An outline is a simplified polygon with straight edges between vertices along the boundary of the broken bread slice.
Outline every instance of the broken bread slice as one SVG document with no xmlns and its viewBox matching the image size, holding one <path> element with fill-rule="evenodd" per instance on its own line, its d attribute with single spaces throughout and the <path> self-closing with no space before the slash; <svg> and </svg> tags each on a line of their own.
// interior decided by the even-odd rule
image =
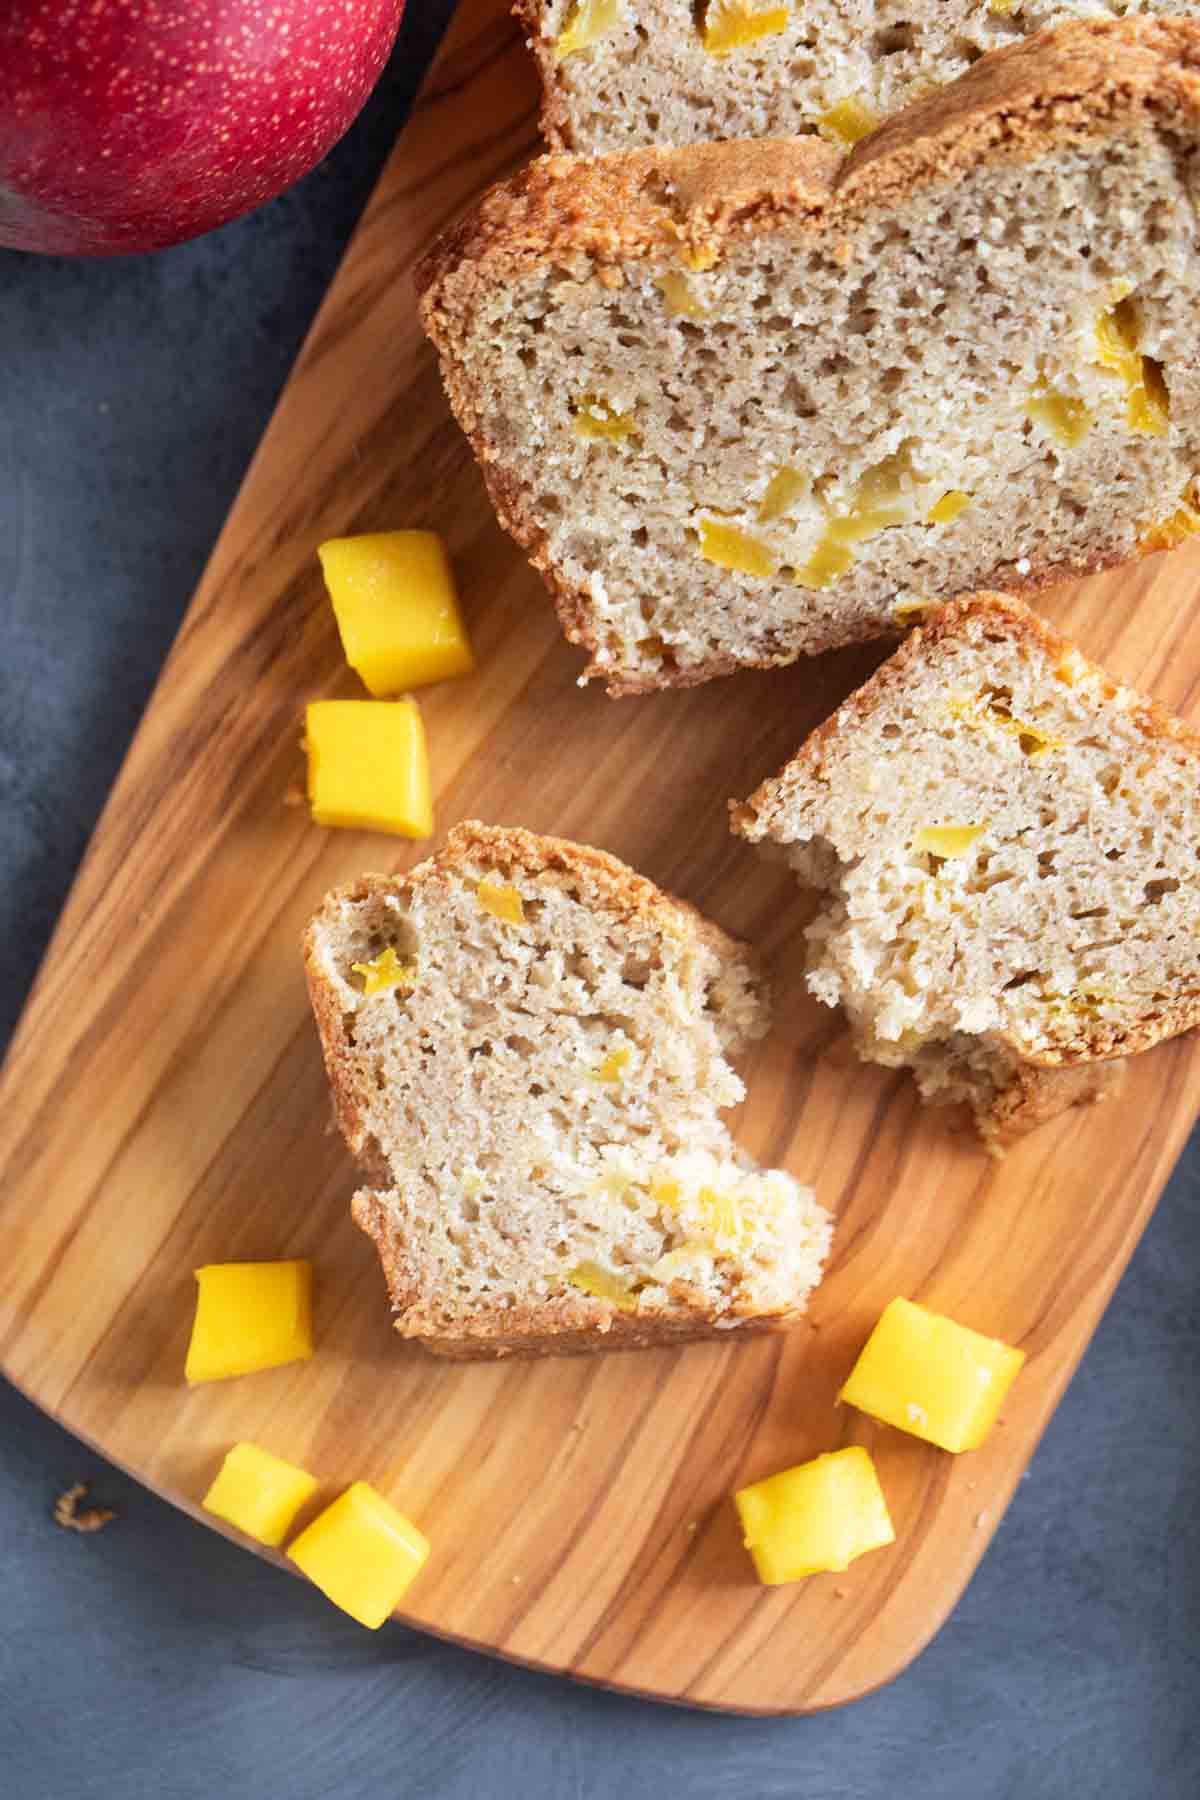
<svg viewBox="0 0 1200 1800">
<path fill-rule="evenodd" d="M 614 0 L 517 0 L 514 9 L 527 30 L 543 84 L 542 128 L 550 148 L 593 155 L 654 144 L 680 144 L 721 138 L 780 137 L 816 131 L 841 146 L 849 146 L 889 114 L 964 74 L 979 57 L 1074 15 L 1110 12 L 1197 16 L 1196 0 L 1124 0 L 1106 6 L 1091 0 L 898 0 L 877 7 L 847 6 L 844 0 Z"/>
<path fill-rule="evenodd" d="M 463 1358 L 630 1347 L 793 1323 L 820 1275 L 831 1223 L 808 1190 L 781 1171 L 761 1171 L 733 1144 L 719 1114 L 744 1096 L 727 1054 L 767 1028 L 767 1007 L 750 953 L 692 910 L 599 851 L 526 832 L 465 823 L 452 832 L 444 850 L 403 877 L 371 877 L 328 897 L 306 932 L 308 981 L 341 1129 L 374 1183 L 353 1198 L 355 1220 L 377 1242 L 401 1333 L 444 1355 Z"/>
<path fill-rule="evenodd" d="M 992 586 L 1015 592 L 1156 548 L 1200 522 L 1189 496 L 1200 465 L 1200 260 L 1194 192 L 1200 133 L 1200 25 L 1154 18 L 1071 24 L 984 59 L 960 81 L 897 116 L 844 160 L 819 138 L 707 144 L 592 159 L 547 157 L 492 192 L 425 260 L 423 310 L 454 408 L 479 458 L 498 513 L 550 585 L 566 635 L 591 653 L 587 671 L 619 694 L 689 683 L 899 631 L 914 603 Z"/>
<path fill-rule="evenodd" d="M 970 1102 L 984 1139 L 994 1148 L 1066 1107 L 1110 1091 L 1116 1060 L 1184 1030 L 1200 1019 L 1200 740 L 1157 705 L 1111 679 L 1017 600 L 984 593 L 942 607 L 804 744 L 793 760 L 733 813 L 734 828 L 747 838 L 780 847 L 803 882 L 824 894 L 824 905 L 808 929 L 808 987 L 822 1002 L 843 1007 L 863 1058 L 912 1070 L 926 1100 Z"/>
</svg>

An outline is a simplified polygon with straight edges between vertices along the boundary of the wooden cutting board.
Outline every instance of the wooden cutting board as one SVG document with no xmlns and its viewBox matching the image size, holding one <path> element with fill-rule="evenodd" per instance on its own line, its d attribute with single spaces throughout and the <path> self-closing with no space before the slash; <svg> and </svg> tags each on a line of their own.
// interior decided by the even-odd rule
<svg viewBox="0 0 1200 1800">
<path fill-rule="evenodd" d="M 59 1421 L 199 1519 L 199 1499 L 231 1442 L 249 1437 L 317 1472 L 325 1500 L 356 1476 L 376 1482 L 428 1531 L 435 1554 L 409 1599 L 408 1622 L 530 1664 L 690 1704 L 768 1713 L 825 1707 L 861 1695 L 900 1671 L 937 1629 L 969 1578 L 1151 1212 L 1200 1106 L 1200 1054 L 1184 1039 L 1139 1060 L 1121 1101 L 1056 1122 L 995 1164 L 943 1115 L 920 1113 L 905 1080 L 854 1063 L 835 1017 L 805 999 L 799 974 L 800 907 L 791 883 L 727 834 L 725 798 L 745 795 L 873 665 L 861 652 L 674 695 L 617 702 L 575 686 L 580 658 L 561 642 L 542 588 L 495 524 L 418 329 L 409 276 L 415 255 L 471 194 L 524 159 L 535 143 L 533 78 L 503 0 L 466 4 L 319 316 L 214 555 L 89 851 L 13 1047 L 0 1090 L 0 1360 L 7 1375 Z M 373 866 L 409 867 L 421 847 L 314 828 L 298 804 L 300 715 L 308 698 L 358 691 L 344 665 L 313 552 L 327 535 L 399 526 L 435 526 L 449 541 L 479 659 L 479 674 L 424 694 L 442 831 L 467 815 L 557 832 L 605 846 L 764 948 L 777 964 L 777 1029 L 746 1069 L 750 1097 L 735 1125 L 751 1153 L 811 1180 L 839 1219 L 834 1262 L 805 1327 L 785 1337 L 520 1366 L 440 1365 L 394 1338 L 373 1251 L 348 1218 L 354 1173 L 330 1117 L 296 948 L 303 924 L 327 888 Z M 835 1394 L 883 1303 L 900 1292 L 1025 1347 L 1031 1359 L 987 1448 L 957 1460 L 835 1405 Z M 897 1544 L 836 1575 L 769 1592 L 755 1586 L 727 1496 L 737 1485 L 849 1441 L 872 1448 L 898 1531 Z M 311 1363 L 188 1392 L 181 1380 L 197 1263 L 301 1255 L 316 1262 L 318 1354 Z M 1188 630 L 1200 549 L 1054 593 L 1045 609 L 1113 669 L 1197 718 L 1200 640 Z"/>
</svg>

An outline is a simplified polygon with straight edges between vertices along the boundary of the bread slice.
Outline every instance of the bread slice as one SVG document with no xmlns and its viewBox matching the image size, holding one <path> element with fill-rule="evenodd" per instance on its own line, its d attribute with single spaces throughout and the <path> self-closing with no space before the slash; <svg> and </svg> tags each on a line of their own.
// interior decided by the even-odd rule
<svg viewBox="0 0 1200 1800">
<path fill-rule="evenodd" d="M 840 145 L 852 143 L 876 122 L 967 72 L 979 57 L 1077 15 L 1150 13 L 1197 17 L 1196 0 L 1131 0 L 1105 5 L 1082 0 L 901 0 L 874 6 L 849 6 L 842 0 L 619 0 L 516 0 L 514 10 L 527 30 L 543 83 L 542 128 L 550 148 L 592 155 L 651 145 L 821 132 Z"/>
<path fill-rule="evenodd" d="M 1014 592 L 1125 559 L 1197 523 L 1187 498 L 1200 463 L 1200 273 L 1194 193 L 1200 124 L 1200 25 L 1155 19 L 1069 25 L 982 61 L 958 83 L 894 119 L 843 161 L 821 139 L 702 145 L 589 160 L 548 157 L 493 193 L 425 262 L 423 310 L 454 408 L 478 455 L 499 515 L 549 582 L 567 635 L 590 651 L 588 671 L 619 694 L 689 683 L 896 631 L 915 601 L 996 586 Z"/>
<path fill-rule="evenodd" d="M 824 1003 L 843 1006 L 863 1057 L 912 1071 L 926 1100 L 969 1101 L 985 1140 L 995 1147 L 1071 1104 L 1109 1092 L 1117 1060 L 1188 1028 L 1200 1019 L 1200 740 L 1153 702 L 1114 681 L 1018 601 L 985 593 L 941 608 L 732 816 L 744 837 L 781 847 L 803 883 L 822 891 L 825 903 L 808 932 L 808 987 Z"/>
<path fill-rule="evenodd" d="M 767 1004 L 747 950 L 604 853 L 560 840 L 470 823 L 455 828 L 444 850 L 404 877 L 371 877 L 326 899 L 305 937 L 308 980 L 341 1129 L 375 1184 L 354 1196 L 354 1218 L 378 1245 L 401 1333 L 444 1355 L 463 1358 L 632 1347 L 793 1323 L 820 1274 L 832 1227 L 810 1192 L 781 1171 L 761 1172 L 734 1146 L 718 1114 L 744 1096 L 726 1054 L 767 1028 Z"/>
</svg>

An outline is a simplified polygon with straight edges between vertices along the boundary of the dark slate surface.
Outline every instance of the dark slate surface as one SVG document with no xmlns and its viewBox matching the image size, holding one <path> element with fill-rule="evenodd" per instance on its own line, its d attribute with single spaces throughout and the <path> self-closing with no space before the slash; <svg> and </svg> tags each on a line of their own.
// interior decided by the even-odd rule
<svg viewBox="0 0 1200 1800">
<path fill-rule="evenodd" d="M 728 1720 L 607 1696 L 450 1648 L 395 1626 L 371 1636 L 334 1613 L 318 1595 L 183 1518 L 87 1451 L 0 1382 L 0 1793 L 8 1800 L 108 1800 L 126 1792 L 182 1800 L 233 1800 L 266 1792 L 298 1800 L 401 1794 L 430 1799 L 609 1800 L 680 1794 L 703 1800 L 1075 1800 L 1080 1793 L 1131 1800 L 1195 1800 L 1200 1790 L 1200 1436 L 1197 1398 L 1200 1142 L 1195 1142 L 1167 1195 L 976 1579 L 932 1647 L 890 1687 L 844 1711 L 790 1722 Z M 146 259 L 82 265 L 0 254 L 0 1039 L 10 1031 L 93 824 L 198 575 L 300 341 L 386 152 L 450 0 L 415 0 L 398 55 L 364 118 L 322 169 L 271 207 L 198 243 Z M 121 1515 L 104 1533 L 85 1539 L 57 1530 L 48 1516 L 56 1492 L 81 1477 Z"/>
</svg>

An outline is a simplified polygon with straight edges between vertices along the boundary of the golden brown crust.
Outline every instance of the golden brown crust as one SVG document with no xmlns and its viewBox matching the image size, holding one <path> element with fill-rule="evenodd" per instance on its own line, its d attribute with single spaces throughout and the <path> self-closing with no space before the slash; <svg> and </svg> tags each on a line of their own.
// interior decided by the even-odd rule
<svg viewBox="0 0 1200 1800">
<path fill-rule="evenodd" d="M 541 92 L 539 126 L 547 147 L 552 151 L 569 152 L 575 149 L 569 111 L 558 75 L 558 64 L 552 39 L 541 31 L 542 15 L 541 0 L 513 0 L 512 15 L 526 31 L 526 44 L 538 67 Z"/>
<path fill-rule="evenodd" d="M 605 679 L 614 697 L 696 684 L 743 668 L 775 666 L 792 658 L 773 649 L 766 632 L 760 647 L 681 668 L 671 663 L 632 677 L 605 668 L 598 659 L 590 594 L 563 578 L 548 554 L 528 483 L 502 464 L 482 427 L 483 400 L 458 350 L 468 339 L 476 306 L 499 282 L 558 263 L 602 272 L 624 261 L 665 255 L 710 258 L 724 254 L 740 240 L 779 230 L 846 237 L 874 210 L 955 184 L 981 163 L 1029 160 L 1061 145 L 1093 142 L 1144 119 L 1164 128 L 1200 122 L 1200 28 L 1193 22 L 1145 16 L 1122 20 L 1071 21 L 982 59 L 967 75 L 888 121 L 844 159 L 819 138 L 708 143 L 676 149 L 642 149 L 595 159 L 550 154 L 492 191 L 429 251 L 416 272 L 424 327 L 439 350 L 449 401 L 479 460 L 496 514 L 545 579 L 567 638 L 591 653 L 585 676 Z M 1061 566 L 1041 565 L 1019 578 L 1012 568 L 994 570 L 987 584 L 1032 595 L 1065 573 Z M 537 37 L 534 5 L 516 6 L 541 56 L 550 53 Z M 1118 558 L 1098 557 L 1069 571 L 1074 576 L 1112 565 Z M 832 632 L 825 647 L 853 641 Z M 880 634 L 863 626 L 858 642 Z"/>
<path fill-rule="evenodd" d="M 1026 161 L 1062 145 L 1091 143 L 1124 127 L 1141 114 L 1162 128 L 1200 120 L 1200 30 L 1193 21 L 1144 15 L 1122 19 L 1072 20 L 981 58 L 965 76 L 904 109 L 855 147 L 847 159 L 836 183 L 840 203 L 856 210 L 894 203 L 925 187 L 948 185 L 985 161 Z"/>
<path fill-rule="evenodd" d="M 405 1322 L 403 1310 L 419 1299 L 415 1279 L 376 1196 L 364 1190 L 353 1197 L 352 1212 L 356 1223 L 375 1242 L 394 1309 L 400 1314 L 394 1324 L 397 1331 L 439 1357 L 465 1361 L 634 1349 L 787 1329 L 802 1319 L 803 1309 L 738 1317 L 725 1313 L 723 1325 L 714 1310 L 697 1297 L 688 1299 L 689 1311 L 631 1314 L 582 1293 L 548 1298 L 537 1306 L 514 1307 L 503 1313 L 482 1314 L 462 1322 L 456 1330 L 443 1336 Z"/>
<path fill-rule="evenodd" d="M 988 1104 L 975 1107 L 976 1124 L 984 1143 L 991 1153 L 998 1156 L 1027 1133 L 1072 1108 L 1096 1103 L 1118 1096 L 1127 1075 L 1127 1061 L 1122 1060 L 1089 1062 L 1069 1067 L 1051 1069 L 1023 1063 L 1016 1068 L 1012 1080 Z"/>
</svg>

